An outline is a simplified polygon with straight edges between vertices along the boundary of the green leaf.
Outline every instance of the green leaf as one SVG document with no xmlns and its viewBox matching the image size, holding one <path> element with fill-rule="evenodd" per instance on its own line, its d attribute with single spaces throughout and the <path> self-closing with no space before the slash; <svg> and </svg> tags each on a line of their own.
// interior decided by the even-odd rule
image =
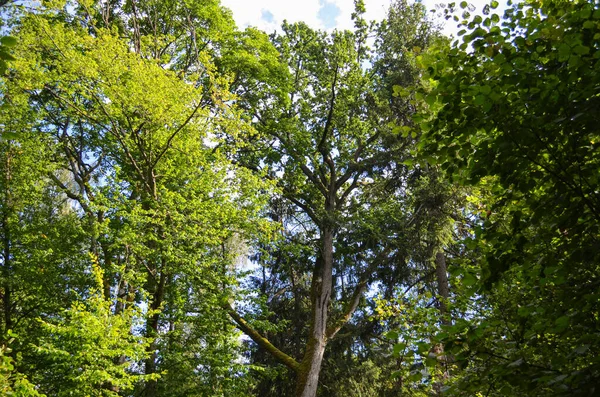
<svg viewBox="0 0 600 397">
<path fill-rule="evenodd" d="M 564 43 L 561 43 L 558 47 L 558 60 L 561 62 L 568 60 L 571 53 L 571 48 L 568 44 Z"/>
<path fill-rule="evenodd" d="M 422 378 L 423 376 L 421 372 L 419 371 L 417 371 L 413 373 L 408 377 L 410 381 L 415 382 L 419 382 Z"/>
<path fill-rule="evenodd" d="M 434 355 L 433 357 L 428 355 L 425 359 L 424 363 L 425 363 L 426 366 L 430 368 L 435 367 L 439 364 L 439 363 L 436 357 Z"/>
<path fill-rule="evenodd" d="M 557 318 L 554 323 L 556 331 L 559 332 L 560 332 L 567 328 L 570 322 L 570 320 L 568 316 L 564 316 Z"/>
<path fill-rule="evenodd" d="M 17 59 L 12 55 L 6 52 L 1 48 L 0 49 L 0 60 L 7 61 L 13 61 Z"/>
<path fill-rule="evenodd" d="M 485 95 L 489 95 L 491 93 L 492 89 L 489 85 L 485 85 L 480 87 L 480 92 Z"/>
<path fill-rule="evenodd" d="M 17 44 L 17 40 L 15 37 L 9 36 L 4 36 L 0 38 L 0 43 L 4 46 L 8 47 L 12 47 L 16 45 Z"/>
<path fill-rule="evenodd" d="M 483 104 L 490 99 L 484 95 L 476 95 L 474 99 L 474 104 L 480 106 L 485 105 Z"/>
<path fill-rule="evenodd" d="M 420 354 L 422 354 L 429 351 L 431 348 L 430 344 L 425 342 L 418 342 L 417 345 L 417 352 Z"/>
<path fill-rule="evenodd" d="M 407 346 L 406 343 L 400 342 L 402 343 L 398 343 L 394 344 L 393 349 L 393 354 L 397 356 L 401 354 L 405 350 Z"/>
<path fill-rule="evenodd" d="M 478 281 L 476 277 L 472 274 L 471 273 L 467 273 L 463 275 L 462 282 L 465 286 L 469 287 L 474 286 L 477 282 Z"/>
<path fill-rule="evenodd" d="M 577 46 L 573 48 L 573 52 L 579 55 L 585 55 L 589 54 L 590 50 L 590 48 L 586 46 L 580 45 Z"/>
<path fill-rule="evenodd" d="M 583 27 L 585 29 L 595 29 L 596 25 L 597 24 L 593 21 L 589 20 L 584 22 Z"/>
</svg>

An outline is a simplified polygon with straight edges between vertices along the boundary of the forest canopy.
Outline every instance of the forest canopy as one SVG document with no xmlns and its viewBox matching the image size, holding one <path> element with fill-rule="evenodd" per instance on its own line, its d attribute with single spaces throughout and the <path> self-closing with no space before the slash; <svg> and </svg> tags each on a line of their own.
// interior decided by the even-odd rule
<svg viewBox="0 0 600 397">
<path fill-rule="evenodd" d="M 240 28 L 219 0 L 0 1 L 0 394 L 8 396 L 298 396 L 596 396 L 600 391 L 600 7 L 595 0 L 525 0 L 501 5 L 493 0 L 480 11 L 466 1 L 443 4 L 431 13 L 420 1 L 393 0 L 382 20 L 368 21 L 364 0 L 354 0 L 353 29 L 318 30 L 303 22 L 286 22 L 272 34 L 253 27 Z M 458 27 L 456 37 L 443 36 L 438 17 Z"/>
</svg>

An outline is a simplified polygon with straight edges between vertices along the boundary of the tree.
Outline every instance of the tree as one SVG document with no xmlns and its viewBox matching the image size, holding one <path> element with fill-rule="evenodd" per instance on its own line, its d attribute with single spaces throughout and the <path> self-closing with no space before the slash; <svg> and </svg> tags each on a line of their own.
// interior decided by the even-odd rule
<svg viewBox="0 0 600 397">
<path fill-rule="evenodd" d="M 27 130 L 32 126 L 32 112 L 21 107 L 24 98 L 6 95 L 11 106 L 3 106 L 0 117 L 5 128 L 0 147 L 0 211 L 1 215 L 0 230 L 2 249 L 0 257 L 2 266 L 0 277 L 0 295 L 2 299 L 0 326 L 0 338 L 5 344 L 15 332 L 19 337 L 12 344 L 12 359 L 23 356 L 16 361 L 20 373 L 31 357 L 28 345 L 35 342 L 39 334 L 36 318 L 47 318 L 73 303 L 76 294 L 85 291 L 87 283 L 86 266 L 80 255 L 83 246 L 81 241 L 85 236 L 79 218 L 66 201 L 66 197 L 50 183 L 47 172 L 54 169 L 50 161 L 47 140 Z"/>
<path fill-rule="evenodd" d="M 330 35 L 310 29 L 304 24 L 283 24 L 283 34 L 271 38 L 286 69 L 273 84 L 242 98 L 241 106 L 249 111 L 261 136 L 240 154 L 240 161 L 250 168 L 266 170 L 277 183 L 284 202 L 279 208 L 290 208 L 284 224 L 285 229 L 297 228 L 304 231 L 297 233 L 284 230 L 287 239 L 302 248 L 271 252 L 273 265 L 267 270 L 277 272 L 277 278 L 285 280 L 283 291 L 272 298 L 278 302 L 291 297 L 295 308 L 308 308 L 308 322 L 295 329 L 307 335 L 289 345 L 294 351 L 300 345 L 300 353 L 296 358 L 277 347 L 230 306 L 229 311 L 238 326 L 261 347 L 296 375 L 296 395 L 301 396 L 316 396 L 326 347 L 346 324 L 352 321 L 366 289 L 378 279 L 390 285 L 400 278 L 408 260 L 398 234 L 398 224 L 388 227 L 396 221 L 402 224 L 405 214 L 391 211 L 397 198 L 387 187 L 395 177 L 404 177 L 407 167 L 401 163 L 407 158 L 412 140 L 394 129 L 387 101 L 393 99 L 391 86 L 366 65 L 374 60 L 366 42 L 371 27 L 361 18 L 364 8 L 363 2 L 356 2 L 355 31 L 334 32 Z M 421 23 L 418 18 L 405 23 Z"/>
<path fill-rule="evenodd" d="M 425 150 L 456 180 L 479 185 L 483 194 L 475 236 L 467 242 L 480 267 L 481 285 L 485 314 L 453 328 L 453 335 L 467 344 L 460 350 L 463 363 L 469 364 L 465 380 L 486 377 L 485 385 L 474 381 L 467 389 L 464 382 L 459 385 L 468 394 L 480 389 L 490 395 L 592 395 L 597 391 L 598 361 L 593 352 L 597 347 L 598 319 L 589 314 L 598 310 L 598 211 L 600 200 L 597 190 L 599 158 L 598 143 L 598 23 L 600 11 L 593 1 L 528 1 L 511 6 L 501 21 L 499 16 L 490 12 L 498 3 L 493 1 L 484 14 L 464 21 L 463 39 L 455 42 L 453 48 L 443 47 L 426 60 L 433 83 L 426 101 L 439 104 L 439 110 L 421 126 L 426 132 Z"/>
<path fill-rule="evenodd" d="M 39 174 L 25 171 L 36 162 L 23 156 L 22 181 L 27 190 L 45 184 L 66 205 L 68 215 L 57 210 L 58 224 L 66 223 L 72 232 L 82 232 L 72 246 L 65 233 L 65 247 L 55 241 L 52 249 L 63 255 L 54 263 L 59 281 L 55 286 L 72 300 L 47 310 L 47 320 L 67 341 L 46 352 L 81 356 L 75 336 L 77 328 L 98 324 L 112 337 L 111 322 L 94 322 L 108 306 L 115 319 L 126 318 L 130 323 L 117 325 L 124 345 L 134 336 L 143 335 L 148 341 L 144 362 L 132 362 L 115 343 L 89 354 L 105 361 L 112 351 L 115 368 L 125 368 L 148 375 L 135 385 L 142 394 L 155 395 L 162 390 L 189 395 L 190 385 L 207 384 L 205 389 L 197 388 L 196 393 L 233 392 L 242 384 L 243 365 L 235 363 L 239 352 L 238 335 L 218 306 L 235 284 L 230 267 L 239 253 L 231 248 L 232 239 L 246 240 L 265 226 L 257 214 L 268 186 L 255 175 L 228 162 L 219 139 L 224 129 L 236 129 L 240 135 L 251 130 L 231 104 L 227 79 L 216 70 L 210 52 L 219 53 L 219 41 L 212 41 L 220 29 L 233 31 L 228 14 L 211 1 L 212 9 L 222 11 L 223 24 L 199 34 L 206 16 L 201 2 L 188 4 L 158 27 L 147 15 L 151 12 L 168 12 L 154 2 L 128 3 L 124 5 L 76 2 L 66 4 L 40 4 L 36 12 L 19 14 L 14 21 L 14 33 L 22 45 L 15 49 L 15 59 L 2 85 L 3 110 L 14 127 L 15 148 L 23 147 L 31 134 L 44 155 Z M 82 310 L 80 302 L 97 293 L 90 277 L 89 254 L 96 258 L 102 271 L 102 297 L 101 312 Z M 5 268 L 31 272 L 50 263 L 36 244 L 17 268 L 7 264 Z M 37 350 L 27 352 L 28 374 L 53 378 L 49 372 L 57 369 L 56 379 L 61 377 L 59 365 L 44 369 Z M 65 268 L 72 260 L 81 266 L 75 273 L 83 279 L 76 295 Z M 134 316 L 125 316 L 137 307 L 147 307 L 140 330 Z M 72 383 L 64 392 L 89 393 L 82 383 Z M 28 118 L 20 124 L 14 115 L 21 110 Z M 187 370 L 187 379 L 166 369 Z M 62 307 L 73 307 L 73 312 L 67 316 L 62 313 Z M 39 312 L 27 314 L 27 321 L 34 322 Z M 51 277 L 40 281 L 50 289 Z M 206 40 L 205 49 L 199 48 L 200 39 Z M 30 209 L 12 211 L 20 216 Z M 35 199 L 27 203 L 37 211 Z M 121 387 L 115 382 L 105 380 L 115 388 Z M 61 318 L 61 324 L 52 323 L 53 318 Z M 32 337 L 26 346 L 38 343 Z M 98 381 L 87 386 L 98 389 Z"/>
</svg>

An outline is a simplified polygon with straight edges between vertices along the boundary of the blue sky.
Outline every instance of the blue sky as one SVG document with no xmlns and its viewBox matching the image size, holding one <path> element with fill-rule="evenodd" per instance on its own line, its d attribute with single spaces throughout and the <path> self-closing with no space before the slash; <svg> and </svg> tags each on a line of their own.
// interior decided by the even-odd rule
<svg viewBox="0 0 600 397">
<path fill-rule="evenodd" d="M 285 18 L 290 22 L 304 21 L 314 28 L 330 30 L 335 29 L 345 29 L 352 28 L 351 14 L 353 10 L 353 0 L 304 0 L 300 1 L 288 0 L 221 0 L 223 5 L 231 9 L 239 27 L 254 26 L 270 33 L 278 29 Z M 383 20 L 391 0 L 365 0 L 367 12 L 367 19 Z M 428 9 L 433 9 L 435 5 L 445 2 L 437 0 L 422 0 Z M 471 0 L 469 2 L 479 10 L 490 0 Z M 444 31 L 449 34 L 457 31 L 454 21 L 446 24 Z M 505 4 L 507 0 L 500 0 L 501 5 Z"/>
<path fill-rule="evenodd" d="M 341 14 L 341 9 L 334 2 L 326 0 L 320 0 L 320 7 L 319 11 L 317 15 L 318 19 L 322 22 L 325 29 L 331 29 L 337 27 L 337 19 Z"/>
</svg>

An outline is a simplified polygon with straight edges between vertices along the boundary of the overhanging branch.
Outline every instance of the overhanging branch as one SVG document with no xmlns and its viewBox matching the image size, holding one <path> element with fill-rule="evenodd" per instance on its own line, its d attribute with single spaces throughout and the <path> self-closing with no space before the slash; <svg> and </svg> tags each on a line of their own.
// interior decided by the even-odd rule
<svg viewBox="0 0 600 397">
<path fill-rule="evenodd" d="M 278 361 L 294 371 L 299 371 L 301 365 L 292 357 L 283 352 L 273 345 L 269 340 L 264 337 L 241 317 L 233 307 L 227 302 L 223 307 L 241 330 L 253 340 L 253 341 L 266 350 Z"/>
</svg>

